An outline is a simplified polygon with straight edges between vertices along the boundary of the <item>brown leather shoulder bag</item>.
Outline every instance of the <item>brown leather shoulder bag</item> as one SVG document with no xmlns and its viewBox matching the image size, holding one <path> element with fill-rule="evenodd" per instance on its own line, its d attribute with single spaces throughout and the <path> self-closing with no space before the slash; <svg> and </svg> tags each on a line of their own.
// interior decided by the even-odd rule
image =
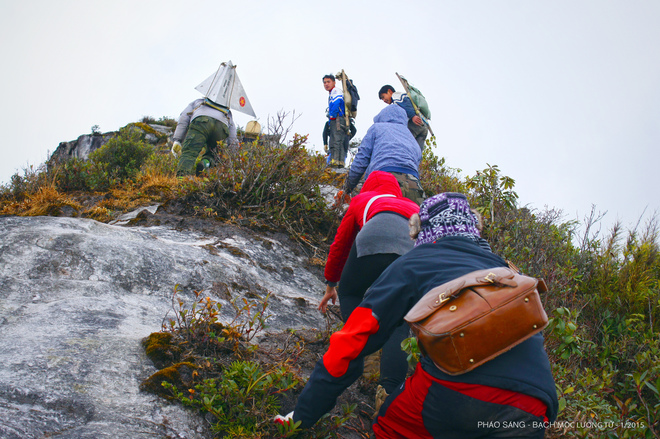
<svg viewBox="0 0 660 439">
<path fill-rule="evenodd" d="M 507 351 L 542 330 L 549 322 L 541 302 L 539 293 L 547 292 L 547 288 L 543 280 L 522 275 L 506 266 L 472 272 L 434 288 L 424 295 L 405 317 L 417 339 L 422 353 L 429 356 L 440 369 L 451 375 L 459 375 L 473 369 Z"/>
</svg>

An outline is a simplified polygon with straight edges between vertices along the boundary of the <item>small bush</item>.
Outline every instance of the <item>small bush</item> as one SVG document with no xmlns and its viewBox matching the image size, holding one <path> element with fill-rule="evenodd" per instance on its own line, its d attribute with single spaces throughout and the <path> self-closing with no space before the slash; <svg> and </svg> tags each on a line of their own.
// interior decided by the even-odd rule
<svg viewBox="0 0 660 439">
<path fill-rule="evenodd" d="M 149 156 L 154 152 L 153 147 L 143 141 L 143 132 L 135 128 L 122 128 L 117 136 L 112 139 L 100 148 L 90 154 L 89 160 L 98 167 L 98 171 L 105 181 L 108 187 L 115 183 L 121 183 L 136 177 L 141 167 L 146 161 Z"/>
<path fill-rule="evenodd" d="M 23 175 L 16 173 L 12 175 L 9 184 L 0 188 L 0 199 L 10 201 L 16 201 L 20 202 L 28 197 L 37 193 L 41 187 L 50 185 L 49 178 L 44 165 L 37 167 L 31 165 L 23 169 Z"/>
<path fill-rule="evenodd" d="M 155 124 L 160 125 L 167 126 L 173 129 L 175 129 L 177 125 L 177 121 L 175 119 L 165 116 L 161 117 L 157 120 L 150 116 L 143 116 L 140 122 L 144 124 Z"/>
<path fill-rule="evenodd" d="M 50 170 L 54 177 L 55 184 L 58 190 L 65 192 L 83 191 L 102 190 L 107 188 L 107 175 L 94 163 L 77 158 L 72 158 L 62 163 L 53 163 Z"/>
<path fill-rule="evenodd" d="M 497 165 L 491 165 L 487 164 L 487 168 L 481 171 L 477 171 L 475 175 L 466 179 L 466 188 L 471 191 L 471 198 L 473 206 L 481 213 L 485 220 L 494 221 L 496 213 L 502 213 L 515 208 L 517 204 L 518 195 L 513 189 L 515 182 L 511 177 L 501 175 L 500 171 Z"/>
<path fill-rule="evenodd" d="M 444 157 L 438 157 L 433 152 L 433 147 L 437 146 L 435 137 L 432 137 L 426 141 L 428 146 L 424 149 L 421 163 L 419 168 L 420 182 L 427 196 L 432 196 L 444 192 L 454 192 L 465 193 L 467 192 L 465 184 L 459 177 L 461 170 L 447 167 Z"/>
<path fill-rule="evenodd" d="M 164 116 L 159 118 L 156 122 L 156 124 L 167 126 L 173 129 L 176 129 L 177 125 L 177 120 L 174 119 L 169 117 Z"/>
<path fill-rule="evenodd" d="M 318 244 L 333 234 L 338 222 L 337 214 L 329 208 L 321 192 L 321 184 L 339 186 L 344 179 L 326 171 L 323 156 L 310 154 L 305 148 L 306 136 L 296 135 L 290 145 L 269 146 L 255 142 L 242 145 L 240 149 L 221 148 L 217 166 L 209 169 L 204 189 L 190 197 L 189 204 L 206 206 L 222 217 L 249 218 L 249 225 L 261 224 L 284 229 L 293 237 L 308 244 Z"/>
<path fill-rule="evenodd" d="M 168 153 L 166 154 L 152 154 L 147 157 L 141 167 L 139 178 L 146 175 L 146 176 L 157 177 L 155 176 L 175 177 L 178 161 L 176 157 Z"/>
<path fill-rule="evenodd" d="M 282 346 L 274 350 L 258 350 L 250 341 L 265 327 L 269 294 L 264 298 L 252 300 L 240 298 L 229 301 L 235 316 L 226 325 L 218 321 L 224 306 L 220 303 L 195 291 L 192 303 L 185 301 L 176 285 L 172 301 L 173 316 L 164 318 L 163 332 L 151 334 L 142 344 L 161 370 L 143 382 L 140 388 L 204 412 L 218 438 L 283 438 L 293 436 L 311 439 L 337 436 L 333 433 L 354 416 L 355 405 L 343 408 L 341 415 L 325 415 L 313 429 L 301 432 L 298 423 L 285 426 L 272 422 L 272 418 L 281 411 L 281 400 L 293 398 L 301 389 L 301 380 L 296 363 L 303 349 L 299 344 Z M 184 363 L 177 363 L 182 358 L 186 359 Z M 162 390 L 156 387 L 162 383 Z"/>
<path fill-rule="evenodd" d="M 51 164 L 50 174 L 54 176 L 55 186 L 62 191 L 104 191 L 113 186 L 136 178 L 141 168 L 154 153 L 154 148 L 143 140 L 144 131 L 131 127 L 125 127 L 120 130 L 119 134 L 97 150 L 91 153 L 88 160 L 73 158 L 61 163 Z"/>
</svg>

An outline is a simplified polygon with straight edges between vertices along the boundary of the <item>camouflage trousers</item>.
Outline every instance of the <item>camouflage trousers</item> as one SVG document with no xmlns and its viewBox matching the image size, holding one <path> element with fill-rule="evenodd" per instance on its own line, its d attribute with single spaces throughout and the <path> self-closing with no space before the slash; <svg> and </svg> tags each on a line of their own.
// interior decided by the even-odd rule
<svg viewBox="0 0 660 439">
<path fill-rule="evenodd" d="M 190 124 L 184 141 L 182 145 L 181 157 L 178 164 L 177 172 L 177 176 L 194 174 L 196 161 L 201 152 L 205 148 L 202 158 L 208 160 L 213 165 L 216 161 L 218 143 L 229 136 L 229 130 L 226 124 L 207 116 L 199 116 L 192 120 Z"/>
<path fill-rule="evenodd" d="M 390 172 L 397 180 L 402 191 L 403 196 L 413 201 L 419 205 L 423 202 L 426 197 L 424 191 L 421 186 L 419 179 L 418 179 L 412 175 L 403 173 L 395 172 Z"/>
</svg>

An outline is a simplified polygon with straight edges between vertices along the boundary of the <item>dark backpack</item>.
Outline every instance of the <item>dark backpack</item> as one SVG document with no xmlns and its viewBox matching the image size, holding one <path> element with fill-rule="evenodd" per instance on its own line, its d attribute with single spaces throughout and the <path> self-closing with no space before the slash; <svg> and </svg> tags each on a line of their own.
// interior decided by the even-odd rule
<svg viewBox="0 0 660 439">
<path fill-rule="evenodd" d="M 346 84 L 347 91 L 350 95 L 351 99 L 350 108 L 350 112 L 354 114 L 357 112 L 357 108 L 358 102 L 360 98 L 357 88 L 351 79 L 347 79 Z"/>
<path fill-rule="evenodd" d="M 341 72 L 337 73 L 336 78 L 337 79 L 341 80 L 344 97 L 345 107 L 345 114 L 349 117 L 355 118 L 357 114 L 357 105 L 360 98 L 356 87 L 351 79 L 349 79 L 343 69 Z"/>
</svg>

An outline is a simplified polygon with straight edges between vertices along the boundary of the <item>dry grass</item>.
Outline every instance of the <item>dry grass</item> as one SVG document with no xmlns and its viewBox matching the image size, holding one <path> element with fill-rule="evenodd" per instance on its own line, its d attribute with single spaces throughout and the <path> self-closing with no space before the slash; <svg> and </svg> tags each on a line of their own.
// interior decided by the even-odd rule
<svg viewBox="0 0 660 439">
<path fill-rule="evenodd" d="M 93 219 L 100 222 L 108 222 L 114 219 L 111 211 L 107 208 L 98 206 L 93 207 L 88 209 L 83 212 L 84 217 Z"/>
<path fill-rule="evenodd" d="M 36 193 L 19 202 L 14 202 L 6 203 L 2 210 L 2 214 L 7 215 L 30 216 L 60 216 L 64 207 L 69 207 L 77 211 L 82 210 L 82 205 L 77 202 L 67 195 L 61 193 L 52 185 L 39 188 Z"/>
</svg>

